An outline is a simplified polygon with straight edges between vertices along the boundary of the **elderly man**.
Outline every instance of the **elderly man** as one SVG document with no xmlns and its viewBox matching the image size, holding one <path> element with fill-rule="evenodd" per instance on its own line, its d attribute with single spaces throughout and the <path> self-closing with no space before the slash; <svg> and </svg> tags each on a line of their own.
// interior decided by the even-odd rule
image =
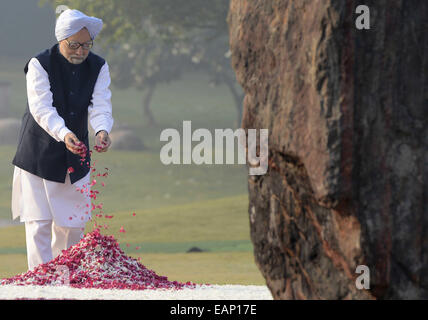
<svg viewBox="0 0 428 320">
<path fill-rule="evenodd" d="M 66 249 L 80 240 L 83 234 L 85 224 L 90 218 L 91 199 L 87 193 L 78 192 L 76 188 L 89 188 L 90 178 L 90 157 L 88 135 L 88 119 L 96 134 L 97 152 L 106 152 L 111 142 L 109 136 L 113 123 L 111 101 L 109 66 L 104 59 L 90 51 L 93 41 L 102 28 L 102 20 L 94 17 L 89 17 L 77 10 L 68 9 L 58 17 L 55 32 L 58 43 L 29 60 L 25 67 L 28 103 L 22 121 L 16 154 L 12 162 L 15 166 L 13 179 L 12 206 L 13 219 L 20 217 L 20 221 L 25 223 L 28 266 L 30 270 L 42 263 L 46 263 Z M 81 163 L 82 155 L 86 159 Z"/>
</svg>

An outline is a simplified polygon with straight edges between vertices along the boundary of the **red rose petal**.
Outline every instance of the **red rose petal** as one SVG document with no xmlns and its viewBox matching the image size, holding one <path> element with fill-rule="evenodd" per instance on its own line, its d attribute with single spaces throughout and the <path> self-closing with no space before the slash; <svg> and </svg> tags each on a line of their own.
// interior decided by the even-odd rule
<svg viewBox="0 0 428 320">
<path fill-rule="evenodd" d="M 158 275 L 153 271 L 147 268 L 139 262 L 142 258 L 135 259 L 124 254 L 116 240 L 111 236 L 105 236 L 100 234 L 100 229 L 95 229 L 93 232 L 86 234 L 84 238 L 77 244 L 63 251 L 60 255 L 48 262 L 40 265 L 28 272 L 9 278 L 0 280 L 0 285 L 51 285 L 60 284 L 63 276 L 57 270 L 59 266 L 65 267 L 69 274 L 69 286 L 76 288 L 126 289 L 134 290 L 161 289 L 170 289 L 179 290 L 185 288 L 194 288 L 197 286 L 190 282 L 182 283 L 175 281 L 168 281 L 167 277 Z"/>
</svg>

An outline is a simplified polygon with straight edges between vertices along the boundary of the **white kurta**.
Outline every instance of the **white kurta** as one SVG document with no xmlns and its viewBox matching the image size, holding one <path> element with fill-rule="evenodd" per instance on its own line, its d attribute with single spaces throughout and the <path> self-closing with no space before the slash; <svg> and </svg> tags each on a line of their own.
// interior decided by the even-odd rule
<svg viewBox="0 0 428 320">
<path fill-rule="evenodd" d="M 76 228 L 84 226 L 91 216 L 90 181 L 90 172 L 83 178 L 71 185 L 69 174 L 67 174 L 65 183 L 59 183 L 41 178 L 15 166 L 13 180 L 12 207 L 13 219 L 20 217 L 20 221 L 24 222 L 38 220 L 54 220 L 56 225 L 63 227 L 72 227 Z M 81 193 L 82 188 L 86 191 Z"/>
<path fill-rule="evenodd" d="M 82 227 L 89 218 L 91 210 L 90 185 L 90 172 L 82 179 L 71 185 L 68 172 L 65 183 L 60 183 L 43 179 L 15 166 L 13 179 L 12 196 L 12 212 L 13 220 L 20 216 L 20 221 L 45 220 L 53 219 L 58 226 L 65 227 Z M 32 58 L 29 63 L 26 78 L 29 109 L 35 120 L 41 127 L 57 141 L 63 141 L 66 134 L 71 131 L 66 127 L 64 119 L 58 114 L 56 109 L 52 104 L 53 100 L 47 73 L 36 58 Z M 89 122 L 96 133 L 101 129 L 110 132 L 114 122 L 112 117 L 111 94 L 109 87 L 111 81 L 107 61 L 101 69 L 94 88 L 91 103 L 88 107 Z M 85 190 L 82 194 L 77 188 L 81 189 L 85 185 Z"/>
</svg>

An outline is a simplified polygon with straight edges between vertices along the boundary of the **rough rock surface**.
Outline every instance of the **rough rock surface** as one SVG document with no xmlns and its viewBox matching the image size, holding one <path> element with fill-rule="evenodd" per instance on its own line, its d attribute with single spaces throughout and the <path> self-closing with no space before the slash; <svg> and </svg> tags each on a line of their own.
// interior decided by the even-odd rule
<svg viewBox="0 0 428 320">
<path fill-rule="evenodd" d="M 370 30 L 359 30 L 355 27 L 357 0 L 231 0 L 228 18 L 232 66 L 245 93 L 242 128 L 269 129 L 269 167 L 266 175 L 249 177 L 249 215 L 255 259 L 275 299 L 428 299 L 428 217 L 426 195 L 427 188 L 428 132 L 427 120 L 428 98 L 428 1 L 387 0 L 365 1 L 370 9 Z M 370 290 L 358 290 L 354 280 L 360 275 L 355 272 L 358 265 L 368 265 L 370 272 Z"/>
</svg>

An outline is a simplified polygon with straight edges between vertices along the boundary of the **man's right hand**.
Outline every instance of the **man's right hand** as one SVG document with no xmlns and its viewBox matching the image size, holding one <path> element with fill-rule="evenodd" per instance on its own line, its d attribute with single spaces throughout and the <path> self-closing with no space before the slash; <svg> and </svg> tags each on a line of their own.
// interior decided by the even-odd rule
<svg viewBox="0 0 428 320">
<path fill-rule="evenodd" d="M 69 151 L 75 154 L 81 154 L 83 150 L 82 146 L 80 145 L 81 143 L 74 133 L 70 132 L 65 135 L 64 140 L 66 147 Z"/>
</svg>

